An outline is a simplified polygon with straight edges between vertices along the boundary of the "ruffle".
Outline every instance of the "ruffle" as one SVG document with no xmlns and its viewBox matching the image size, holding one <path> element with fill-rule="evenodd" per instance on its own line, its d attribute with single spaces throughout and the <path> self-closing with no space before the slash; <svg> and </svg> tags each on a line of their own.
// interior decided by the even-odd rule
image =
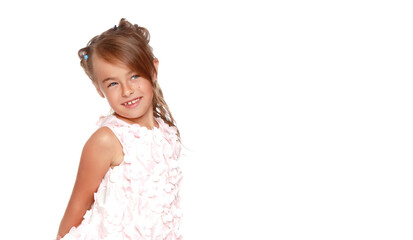
<svg viewBox="0 0 413 240">
<path fill-rule="evenodd" d="M 182 176 L 179 159 L 181 152 L 181 145 L 177 137 L 177 129 L 167 124 L 160 118 L 155 118 L 160 127 L 150 130 L 137 124 L 129 124 L 119 119 L 113 115 L 101 117 L 97 123 L 98 127 L 107 127 L 111 129 L 119 140 L 123 148 L 124 158 L 120 165 L 108 170 L 94 196 L 94 202 L 91 209 L 87 211 L 81 224 L 77 227 L 73 227 L 67 235 L 61 239 L 67 240 L 76 239 L 80 240 L 99 239 L 159 239 L 178 240 L 182 238 L 179 229 L 182 216 L 179 193 Z"/>
</svg>

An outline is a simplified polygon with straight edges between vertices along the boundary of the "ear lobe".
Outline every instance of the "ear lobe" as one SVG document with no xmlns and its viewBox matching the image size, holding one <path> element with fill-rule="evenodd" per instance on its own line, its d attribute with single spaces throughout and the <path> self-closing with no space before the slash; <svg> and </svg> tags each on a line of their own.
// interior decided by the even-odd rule
<svg viewBox="0 0 413 240">
<path fill-rule="evenodd" d="M 157 70 L 158 70 L 159 62 L 160 61 L 156 58 L 155 57 L 153 61 L 156 69 Z"/>
<path fill-rule="evenodd" d="M 153 58 L 155 59 L 153 60 L 156 72 L 153 77 L 154 81 L 157 81 L 157 75 L 159 63 L 159 60 L 157 58 Z"/>
</svg>

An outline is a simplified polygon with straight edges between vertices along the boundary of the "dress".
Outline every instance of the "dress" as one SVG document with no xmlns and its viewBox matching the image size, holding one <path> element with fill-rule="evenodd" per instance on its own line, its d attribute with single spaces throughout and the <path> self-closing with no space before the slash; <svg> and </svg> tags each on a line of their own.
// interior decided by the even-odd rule
<svg viewBox="0 0 413 240">
<path fill-rule="evenodd" d="M 120 165 L 108 170 L 94 195 L 94 202 L 89 210 L 85 213 L 83 221 L 78 227 L 74 227 L 61 239 L 66 240 L 98 240 L 102 239 L 111 240 L 131 239 L 135 240 L 174 240 L 183 239 L 179 231 L 182 214 L 179 193 L 182 176 L 179 160 L 181 152 L 181 146 L 177 136 L 177 129 L 168 125 L 160 118 L 155 118 L 160 127 L 150 130 L 137 124 L 129 124 L 112 115 L 101 117 L 97 124 L 101 127 L 108 127 L 113 131 L 123 147 L 124 159 Z"/>
</svg>

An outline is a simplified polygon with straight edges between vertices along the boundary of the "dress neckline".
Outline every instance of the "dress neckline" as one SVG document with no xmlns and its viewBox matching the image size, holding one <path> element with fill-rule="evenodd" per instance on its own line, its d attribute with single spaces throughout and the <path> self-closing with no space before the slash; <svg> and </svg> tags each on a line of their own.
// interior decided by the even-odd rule
<svg viewBox="0 0 413 240">
<path fill-rule="evenodd" d="M 158 123 L 158 127 L 155 126 L 151 129 L 149 129 L 145 126 L 141 126 L 140 124 L 136 123 L 129 123 L 117 117 L 116 115 L 112 114 L 111 117 L 115 119 L 117 121 L 123 124 L 123 125 L 130 126 L 137 126 L 137 127 L 146 129 L 148 131 L 153 131 L 160 130 L 161 128 L 161 118 L 154 117 L 155 121 Z"/>
</svg>

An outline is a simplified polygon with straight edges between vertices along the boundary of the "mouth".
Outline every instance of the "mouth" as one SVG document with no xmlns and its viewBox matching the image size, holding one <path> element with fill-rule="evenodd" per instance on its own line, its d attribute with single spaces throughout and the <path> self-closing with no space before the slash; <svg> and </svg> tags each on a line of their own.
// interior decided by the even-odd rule
<svg viewBox="0 0 413 240">
<path fill-rule="evenodd" d="M 138 104 L 142 98 L 143 97 L 140 97 L 136 98 L 132 100 L 122 103 L 123 106 L 130 107 L 134 106 Z"/>
</svg>

